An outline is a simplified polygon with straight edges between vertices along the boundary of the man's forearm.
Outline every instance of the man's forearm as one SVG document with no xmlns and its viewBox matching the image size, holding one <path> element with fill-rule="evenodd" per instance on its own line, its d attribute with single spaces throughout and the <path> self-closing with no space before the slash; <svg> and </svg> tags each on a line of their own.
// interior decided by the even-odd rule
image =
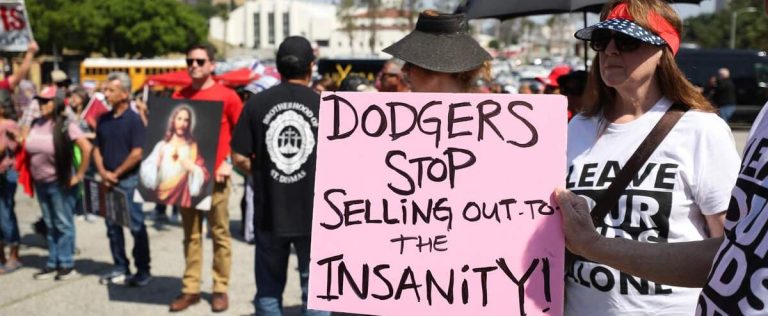
<svg viewBox="0 0 768 316">
<path fill-rule="evenodd" d="M 25 54 L 22 62 L 20 66 L 17 71 L 12 74 L 9 78 L 9 84 L 11 88 L 15 88 L 21 80 L 23 80 L 27 75 L 31 66 L 31 64 L 34 58 L 35 53 L 28 50 Z"/>
<path fill-rule="evenodd" d="M 76 140 L 77 147 L 78 146 L 83 154 L 81 156 L 82 158 L 76 175 L 81 179 L 83 178 L 89 166 L 92 154 L 93 147 L 87 139 L 83 138 L 80 138 Z"/>
<path fill-rule="evenodd" d="M 686 287 L 703 287 L 711 268 L 713 259 L 724 238 L 712 238 L 700 241 L 672 243 L 649 243 L 619 238 L 612 238 L 600 237 L 589 249 L 585 255 L 587 259 L 607 265 L 632 275 L 663 284 Z"/>
<path fill-rule="evenodd" d="M 642 242 L 620 238 L 609 238 L 599 235 L 593 224 L 589 207 L 586 200 L 563 188 L 556 188 L 555 194 L 563 221 L 563 230 L 567 246 L 569 250 L 590 260 L 613 267 L 626 273 L 659 283 L 678 286 L 693 287 L 702 287 L 705 283 L 715 256 L 723 238 L 713 238 L 700 241 L 673 243 L 656 243 Z"/>
<path fill-rule="evenodd" d="M 250 174 L 251 170 L 251 162 L 249 158 L 240 154 L 233 152 L 232 151 L 232 155 L 233 165 L 244 174 Z"/>
<path fill-rule="evenodd" d="M 20 79 L 22 79 L 26 76 L 29 71 L 30 67 L 31 69 L 31 64 L 34 58 L 35 52 L 27 51 L 26 51 L 22 62 L 19 69 L 16 74 Z"/>
<path fill-rule="evenodd" d="M 118 168 L 113 171 L 117 177 L 121 176 L 126 172 L 130 170 L 137 166 L 140 161 L 141 161 L 142 157 L 141 149 L 138 150 L 134 149 Z"/>
<path fill-rule="evenodd" d="M 102 156 L 98 147 L 93 148 L 93 160 L 98 173 L 101 174 L 105 173 L 106 171 L 103 165 L 103 160 Z"/>
</svg>

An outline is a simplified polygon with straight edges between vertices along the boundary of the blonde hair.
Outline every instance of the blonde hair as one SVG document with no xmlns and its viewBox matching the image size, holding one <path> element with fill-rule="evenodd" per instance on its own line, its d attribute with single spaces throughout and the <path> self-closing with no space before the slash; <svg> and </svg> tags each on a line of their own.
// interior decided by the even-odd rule
<svg viewBox="0 0 768 316">
<path fill-rule="evenodd" d="M 491 73 L 490 75 L 491 66 L 490 61 L 484 61 L 482 65 L 477 68 L 463 72 L 458 73 L 454 75 L 454 76 L 464 90 L 467 91 L 472 87 L 475 80 L 482 79 L 488 82 L 492 81 L 491 80 Z"/>
<path fill-rule="evenodd" d="M 662 51 L 662 55 L 655 75 L 658 81 L 661 94 L 676 103 L 683 105 L 691 109 L 707 112 L 715 112 L 714 108 L 710 103 L 688 80 L 678 67 L 671 49 L 665 47 Z M 635 23 L 647 30 L 653 29 L 647 18 L 649 12 L 653 11 L 658 14 L 671 24 L 679 34 L 682 34 L 682 23 L 678 15 L 666 2 L 658 0 L 614 0 L 604 6 L 601 15 L 601 21 L 605 20 L 612 9 L 619 4 L 626 3 Z M 594 116 L 600 113 L 604 108 L 612 105 L 616 98 L 616 90 L 605 85 L 600 74 L 599 53 L 594 58 L 584 94 L 584 105 L 581 112 L 588 116 Z"/>
</svg>

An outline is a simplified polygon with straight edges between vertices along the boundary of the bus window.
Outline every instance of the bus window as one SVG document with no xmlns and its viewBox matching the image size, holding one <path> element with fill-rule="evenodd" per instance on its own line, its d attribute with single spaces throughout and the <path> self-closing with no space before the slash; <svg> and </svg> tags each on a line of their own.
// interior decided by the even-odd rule
<svg viewBox="0 0 768 316">
<path fill-rule="evenodd" d="M 81 80 L 86 81 L 100 82 L 105 81 L 109 73 L 119 71 L 127 73 L 131 78 L 134 90 L 141 89 L 141 85 L 146 81 L 146 77 L 151 75 L 182 70 L 186 69 L 186 64 L 184 59 L 143 59 L 145 60 L 123 59 L 95 58 L 86 58 L 80 66 Z"/>
</svg>

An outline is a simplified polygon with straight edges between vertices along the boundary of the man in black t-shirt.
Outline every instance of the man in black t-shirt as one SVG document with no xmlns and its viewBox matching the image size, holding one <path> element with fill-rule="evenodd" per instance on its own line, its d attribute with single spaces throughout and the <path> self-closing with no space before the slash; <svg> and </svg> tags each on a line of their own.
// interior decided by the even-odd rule
<svg viewBox="0 0 768 316">
<path fill-rule="evenodd" d="M 231 145 L 234 165 L 242 171 L 252 173 L 254 181 L 254 221 L 256 250 L 255 269 L 257 293 L 254 302 L 257 315 L 279 315 L 282 310 L 282 292 L 285 286 L 287 265 L 292 243 L 296 251 L 299 264 L 304 310 L 306 308 L 313 196 L 315 176 L 319 97 L 309 86 L 315 56 L 310 43 L 303 37 L 293 36 L 285 39 L 277 51 L 277 67 L 284 82 L 255 95 L 248 100 L 233 133 Z M 305 315 L 330 315 L 326 312 L 307 311 Z"/>
</svg>

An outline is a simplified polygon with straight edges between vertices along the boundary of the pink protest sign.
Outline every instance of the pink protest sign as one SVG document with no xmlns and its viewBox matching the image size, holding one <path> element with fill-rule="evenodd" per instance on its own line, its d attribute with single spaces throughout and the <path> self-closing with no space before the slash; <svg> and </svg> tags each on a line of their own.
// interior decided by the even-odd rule
<svg viewBox="0 0 768 316">
<path fill-rule="evenodd" d="M 384 315 L 559 315 L 563 312 L 563 264 L 564 244 L 560 218 L 551 199 L 553 188 L 564 185 L 566 160 L 566 98 L 559 96 L 543 95 L 402 93 L 323 93 L 320 111 L 308 306 L 313 309 Z"/>
</svg>

